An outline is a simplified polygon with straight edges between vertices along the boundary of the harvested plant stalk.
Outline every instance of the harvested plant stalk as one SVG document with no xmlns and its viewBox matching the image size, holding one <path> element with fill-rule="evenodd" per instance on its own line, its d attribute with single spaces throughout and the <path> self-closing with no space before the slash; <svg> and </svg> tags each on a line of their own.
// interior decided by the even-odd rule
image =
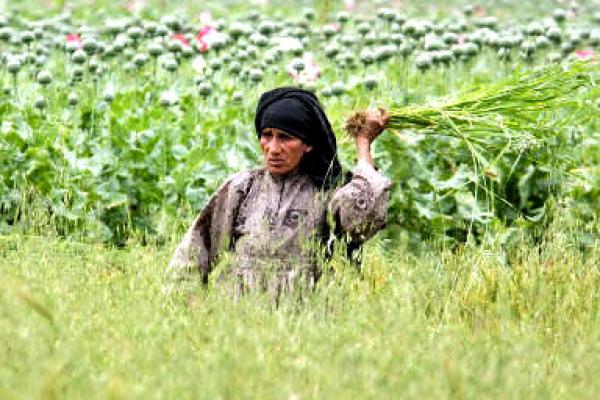
<svg viewBox="0 0 600 400">
<path fill-rule="evenodd" d="M 474 144 L 484 145 L 490 142 L 508 142 L 512 145 L 532 144 L 541 139 L 556 135 L 562 127 L 582 123 L 587 115 L 588 119 L 594 113 L 582 112 L 582 107 L 574 93 L 581 88 L 593 85 L 592 72 L 599 65 L 588 62 L 575 62 L 565 66 L 556 64 L 532 71 L 518 72 L 498 83 L 470 89 L 455 96 L 443 99 L 426 106 L 391 107 L 388 129 L 396 132 L 407 129 L 420 133 L 453 136 Z M 365 122 L 364 112 L 357 112 L 346 121 L 346 131 L 354 137 Z"/>
</svg>

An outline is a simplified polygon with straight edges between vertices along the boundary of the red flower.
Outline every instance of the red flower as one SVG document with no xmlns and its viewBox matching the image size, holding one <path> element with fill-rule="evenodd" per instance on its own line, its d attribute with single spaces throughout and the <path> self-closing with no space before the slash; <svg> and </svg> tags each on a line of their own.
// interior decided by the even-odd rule
<svg viewBox="0 0 600 400">
<path fill-rule="evenodd" d="M 173 34 L 172 39 L 172 40 L 180 42 L 183 46 L 188 47 L 190 47 L 190 44 L 186 37 L 182 34 L 180 33 L 176 33 L 178 34 Z"/>
</svg>

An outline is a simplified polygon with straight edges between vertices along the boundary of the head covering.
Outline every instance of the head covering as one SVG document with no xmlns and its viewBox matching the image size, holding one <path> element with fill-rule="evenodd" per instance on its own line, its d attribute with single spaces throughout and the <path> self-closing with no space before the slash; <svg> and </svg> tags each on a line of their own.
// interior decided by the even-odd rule
<svg viewBox="0 0 600 400">
<path fill-rule="evenodd" d="M 316 96 L 312 93 L 298 88 L 290 87 L 282 87 L 263 93 L 260 98 L 255 115 L 255 128 L 259 138 L 264 128 L 278 128 L 312 146 L 312 151 L 304 155 L 299 167 L 301 172 L 307 174 L 317 187 L 327 189 L 336 184 L 341 175 L 341 168 L 337 155 L 337 148 L 336 139 L 330 124 L 324 111 Z"/>
</svg>

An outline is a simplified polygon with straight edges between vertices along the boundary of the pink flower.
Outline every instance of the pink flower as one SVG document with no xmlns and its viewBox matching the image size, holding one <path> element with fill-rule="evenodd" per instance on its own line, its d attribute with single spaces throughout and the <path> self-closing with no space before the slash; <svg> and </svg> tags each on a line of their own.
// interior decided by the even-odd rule
<svg viewBox="0 0 600 400">
<path fill-rule="evenodd" d="M 209 25 L 205 25 L 198 33 L 196 37 L 198 48 L 200 52 L 205 52 L 209 50 L 217 42 L 225 42 L 227 36 L 221 32 L 217 31 L 213 26 Z"/>
<path fill-rule="evenodd" d="M 344 8 L 348 11 L 350 11 L 354 9 L 355 5 L 355 1 L 353 0 L 344 0 Z"/>
<path fill-rule="evenodd" d="M 589 49 L 584 49 L 586 50 L 578 50 L 574 52 L 578 59 L 583 60 L 595 59 L 595 53 L 593 50 Z"/>
<path fill-rule="evenodd" d="M 66 42 L 69 43 L 74 43 L 76 44 L 78 49 L 81 49 L 82 47 L 82 43 L 81 38 L 78 34 L 72 33 L 70 33 L 66 35 Z"/>
</svg>

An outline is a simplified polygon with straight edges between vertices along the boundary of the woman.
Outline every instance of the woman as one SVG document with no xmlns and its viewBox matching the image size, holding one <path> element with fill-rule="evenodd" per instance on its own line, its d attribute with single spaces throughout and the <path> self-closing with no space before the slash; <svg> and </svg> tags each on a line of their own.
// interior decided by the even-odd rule
<svg viewBox="0 0 600 400">
<path fill-rule="evenodd" d="M 216 192 L 188 230 L 168 266 L 168 276 L 171 284 L 181 288 L 181 281 L 193 282 L 206 281 L 220 256 L 228 250 L 232 255 L 230 270 L 225 275 L 232 278 L 238 293 L 250 289 L 266 290 L 273 293 L 287 292 L 299 286 L 303 288 L 312 287 L 320 275 L 318 263 L 320 250 L 334 237 L 344 238 L 350 248 L 355 248 L 382 228 L 386 221 L 390 181 L 374 169 L 370 149 L 371 144 L 384 129 L 388 118 L 384 110 L 368 110 L 366 122 L 356 139 L 358 162 L 352 176 L 344 181 L 337 155 L 336 140 L 329 122 L 317 99 L 312 93 L 296 88 L 279 88 L 262 94 L 256 111 L 255 125 L 265 163 L 263 168 L 235 174 Z"/>
</svg>

